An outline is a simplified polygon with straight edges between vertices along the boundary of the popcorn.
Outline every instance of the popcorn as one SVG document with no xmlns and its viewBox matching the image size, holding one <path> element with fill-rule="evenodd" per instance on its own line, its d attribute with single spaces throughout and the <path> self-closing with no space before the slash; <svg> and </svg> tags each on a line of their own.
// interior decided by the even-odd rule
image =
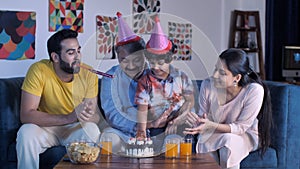
<svg viewBox="0 0 300 169">
<path fill-rule="evenodd" d="M 100 150 L 100 148 L 94 143 L 79 142 L 75 142 L 67 145 L 67 151 L 71 162 L 81 164 L 86 164 L 91 163 L 97 160 Z"/>
</svg>

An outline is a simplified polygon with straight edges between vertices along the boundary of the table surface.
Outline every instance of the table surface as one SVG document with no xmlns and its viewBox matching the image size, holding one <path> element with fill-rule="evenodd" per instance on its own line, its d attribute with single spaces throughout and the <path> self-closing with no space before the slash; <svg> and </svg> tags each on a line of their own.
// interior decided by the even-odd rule
<svg viewBox="0 0 300 169">
<path fill-rule="evenodd" d="M 209 154 L 193 154 L 187 157 L 181 157 L 174 159 L 169 159 L 164 157 L 164 153 L 160 155 L 155 157 L 147 158 L 136 158 L 122 157 L 114 155 L 110 156 L 100 156 L 96 163 L 85 165 L 79 165 L 73 164 L 69 161 L 65 161 L 62 159 L 53 169 L 90 169 L 97 168 L 118 169 L 130 169 L 134 168 L 145 169 L 180 169 L 184 168 L 193 169 L 220 169 L 220 167 L 215 161 Z"/>
</svg>

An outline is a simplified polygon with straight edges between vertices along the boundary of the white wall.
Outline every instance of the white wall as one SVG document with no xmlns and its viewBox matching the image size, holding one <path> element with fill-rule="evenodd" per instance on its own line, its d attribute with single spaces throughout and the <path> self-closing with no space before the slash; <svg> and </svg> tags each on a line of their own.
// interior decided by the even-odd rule
<svg viewBox="0 0 300 169">
<path fill-rule="evenodd" d="M 223 4 L 222 9 L 223 13 L 222 20 L 222 38 L 222 44 L 221 49 L 226 49 L 228 46 L 229 42 L 230 22 L 226 22 L 230 20 L 231 16 L 231 12 L 236 9 L 236 10 L 255 11 L 259 11 L 260 19 L 261 32 L 263 51 L 263 56 L 264 58 L 265 48 L 265 14 L 266 4 L 265 0 L 226 0 L 226 3 Z M 250 63 L 258 73 L 259 69 L 258 56 L 253 53 L 248 55 L 253 57 L 249 57 L 250 61 Z"/>
<path fill-rule="evenodd" d="M 265 0 L 183 0 L 161 0 L 161 13 L 167 13 L 169 19 L 180 17 L 183 21 L 187 21 L 193 23 L 193 35 L 192 46 L 193 50 L 197 55 L 192 61 L 182 62 L 175 62 L 175 65 L 182 67 L 186 71 L 192 73 L 194 79 L 199 79 L 203 78 L 201 72 L 206 71 L 204 74 L 211 71 L 217 57 L 217 54 L 228 47 L 229 28 L 231 11 L 234 9 L 247 10 L 260 10 L 263 42 L 264 45 L 264 35 L 265 29 L 264 25 L 265 17 Z M 1 2 L 0 10 L 35 11 L 37 15 L 36 44 L 36 58 L 33 60 L 11 61 L 5 60 L 0 60 L 0 78 L 25 76 L 27 70 L 31 64 L 41 59 L 48 58 L 46 46 L 47 38 L 54 33 L 48 31 L 48 1 L 34 0 L 11 0 L 9 1 Z M 115 16 L 117 11 L 122 12 L 124 16 L 131 14 L 132 10 L 131 4 L 132 0 L 86 0 L 84 6 L 84 32 L 79 35 L 80 42 L 83 47 L 84 56 L 86 61 L 94 67 L 103 71 L 105 71 L 113 65 L 117 64 L 116 60 L 110 60 L 100 61 L 95 59 L 95 17 L 97 14 L 111 16 Z M 204 66 L 205 70 L 199 69 L 200 65 Z"/>
</svg>

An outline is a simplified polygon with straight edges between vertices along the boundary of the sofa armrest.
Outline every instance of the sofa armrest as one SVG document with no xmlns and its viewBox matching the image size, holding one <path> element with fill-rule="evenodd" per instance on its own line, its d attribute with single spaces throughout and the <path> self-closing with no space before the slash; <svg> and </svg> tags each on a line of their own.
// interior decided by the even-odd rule
<svg viewBox="0 0 300 169">
<path fill-rule="evenodd" d="M 0 107 L 0 139 L 0 152 L 5 154 L 0 156 L 0 161 L 7 160 L 8 146 L 13 142 L 15 142 L 16 136 L 17 131 L 21 125 L 19 116 L 20 106 L 21 92 L 21 88 L 24 78 L 25 77 L 16 77 L 18 78 L 14 78 L 0 79 L 0 98 L 1 102 Z"/>
<path fill-rule="evenodd" d="M 277 153 L 278 161 L 278 168 L 284 168 L 288 166 L 288 168 L 299 168 L 300 150 L 300 115 L 300 102 L 296 101 L 300 98 L 300 86 L 293 85 L 269 81 L 265 81 L 270 90 L 272 106 L 274 127 L 271 132 L 272 132 L 272 139 L 271 146 L 276 149 Z"/>
</svg>

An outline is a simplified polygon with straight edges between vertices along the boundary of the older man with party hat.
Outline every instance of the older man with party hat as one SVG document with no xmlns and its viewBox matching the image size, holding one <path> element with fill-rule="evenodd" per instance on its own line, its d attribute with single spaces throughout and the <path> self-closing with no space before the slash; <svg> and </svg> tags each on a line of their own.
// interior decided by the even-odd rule
<svg viewBox="0 0 300 169">
<path fill-rule="evenodd" d="M 112 138 L 113 153 L 117 153 L 122 150 L 123 145 L 131 138 L 136 136 L 136 106 L 134 103 L 134 97 L 138 80 L 146 71 L 148 67 L 145 61 L 144 53 L 145 45 L 144 39 L 135 34 L 129 27 L 119 12 L 117 13 L 118 25 L 118 38 L 116 45 L 116 49 L 119 65 L 114 66 L 106 72 L 114 75 L 114 78 L 109 78 L 103 77 L 102 80 L 100 96 L 101 98 L 101 104 L 108 126 L 103 132 L 101 138 L 110 137 Z"/>
</svg>

